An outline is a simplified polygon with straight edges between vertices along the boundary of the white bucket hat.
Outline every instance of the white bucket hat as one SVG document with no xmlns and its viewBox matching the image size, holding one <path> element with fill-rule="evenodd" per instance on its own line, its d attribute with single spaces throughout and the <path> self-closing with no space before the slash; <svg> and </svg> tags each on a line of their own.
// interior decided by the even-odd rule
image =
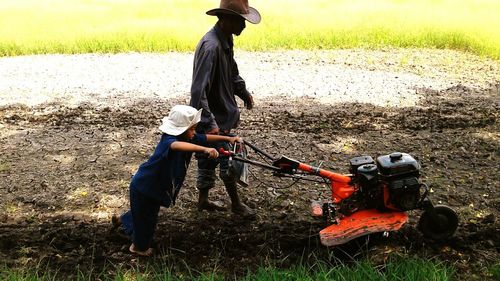
<svg viewBox="0 0 500 281">
<path fill-rule="evenodd" d="M 198 123 L 201 119 L 202 109 L 198 110 L 190 106 L 184 105 L 175 105 L 171 110 L 168 116 L 162 119 L 162 125 L 159 127 L 160 131 L 170 135 L 177 136 L 184 132 L 190 127 Z"/>
</svg>

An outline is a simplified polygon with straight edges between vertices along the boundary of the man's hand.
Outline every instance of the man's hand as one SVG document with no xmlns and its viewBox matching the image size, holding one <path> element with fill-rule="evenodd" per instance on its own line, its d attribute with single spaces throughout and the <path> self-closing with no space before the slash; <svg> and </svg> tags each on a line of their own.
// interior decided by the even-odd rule
<svg viewBox="0 0 500 281">
<path fill-rule="evenodd" d="M 233 136 L 235 137 L 230 137 L 229 140 L 230 143 L 233 144 L 236 142 L 243 143 L 243 139 L 242 138 L 238 136 Z"/>
<path fill-rule="evenodd" d="M 245 103 L 246 108 L 250 110 L 252 109 L 254 105 L 253 96 L 250 94 L 249 93 L 247 101 Z"/>
<path fill-rule="evenodd" d="M 215 148 L 206 148 L 204 152 L 204 153 L 208 155 L 208 158 L 216 158 L 220 155 L 219 154 Z"/>
</svg>

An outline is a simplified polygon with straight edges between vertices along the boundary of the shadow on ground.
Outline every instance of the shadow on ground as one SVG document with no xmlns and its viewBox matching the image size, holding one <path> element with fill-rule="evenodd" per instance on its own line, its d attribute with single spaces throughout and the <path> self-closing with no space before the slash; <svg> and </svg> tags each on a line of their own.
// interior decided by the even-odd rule
<svg viewBox="0 0 500 281">
<path fill-rule="evenodd" d="M 455 237 L 449 241 L 440 243 L 425 240 L 415 227 L 419 212 L 413 211 L 409 225 L 385 239 L 377 235 L 361 238 L 337 248 L 327 248 L 320 245 L 317 235 L 324 225 L 309 216 L 309 201 L 329 197 L 329 187 L 318 183 L 298 182 L 273 177 L 270 172 L 253 167 L 250 187 L 241 190 L 246 202 L 258 211 L 258 219 L 252 222 L 242 221 L 228 213 L 200 213 L 195 209 L 196 193 L 194 185 L 195 165 L 191 165 L 189 175 L 176 206 L 161 211 L 155 246 L 158 254 L 154 259 L 138 259 L 129 255 L 127 239 L 110 230 L 109 217 L 128 208 L 128 183 L 137 166 L 150 155 L 159 137 L 156 127 L 172 105 L 181 101 L 143 100 L 126 108 L 96 107 L 90 104 L 71 108 L 56 103 L 38 107 L 12 106 L 0 108 L 0 207 L 0 258 L 12 268 L 45 264 L 64 273 L 73 274 L 76 267 L 98 273 L 111 264 L 129 267 L 166 262 L 179 271 L 186 270 L 186 266 L 204 272 L 218 271 L 238 275 L 267 262 L 286 266 L 302 261 L 349 262 L 366 258 L 381 264 L 391 253 L 406 256 L 436 257 L 457 267 L 460 276 L 482 276 L 485 267 L 499 260 L 500 239 L 493 234 L 499 232 L 498 218 L 500 207 L 497 178 L 499 143 L 498 108 L 499 85 L 494 85 L 486 92 L 459 86 L 440 91 L 417 90 L 423 97 L 419 106 L 408 108 L 391 108 L 362 104 L 321 104 L 312 99 L 292 100 L 284 98 L 269 100 L 257 100 L 258 106 L 252 111 L 243 110 L 239 134 L 273 155 L 284 155 L 331 170 L 347 173 L 349 158 L 360 154 L 379 155 L 401 150 L 414 155 L 422 165 L 422 178 L 433 190 L 431 197 L 435 202 L 451 205 L 460 215 L 460 225 Z M 211 192 L 211 196 L 228 204 L 228 197 L 220 186 Z"/>
</svg>

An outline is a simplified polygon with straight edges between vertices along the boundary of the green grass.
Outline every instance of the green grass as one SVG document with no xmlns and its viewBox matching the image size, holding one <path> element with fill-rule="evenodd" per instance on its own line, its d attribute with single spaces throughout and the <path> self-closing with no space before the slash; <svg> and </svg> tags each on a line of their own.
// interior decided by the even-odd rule
<svg viewBox="0 0 500 281">
<path fill-rule="evenodd" d="M 275 0 L 253 0 L 249 3 L 258 9 L 264 17 L 260 25 L 247 24 L 247 29 L 237 41 L 237 47 L 248 50 L 361 48 L 401 47 L 434 48 L 463 50 L 500 60 L 500 1 L 494 0 Z M 135 51 L 146 52 L 192 51 L 200 37 L 215 23 L 216 18 L 203 14 L 208 10 L 218 6 L 219 1 L 192 0 L 0 0 L 0 56 L 48 53 L 77 53 L 100 52 L 110 53 Z"/>
<path fill-rule="evenodd" d="M 13 281 L 28 280 L 62 280 L 66 279 L 77 280 L 192 280 L 219 280 L 232 279 L 248 281 L 252 280 L 274 280 L 278 281 L 307 280 L 368 281 L 385 281 L 394 280 L 417 281 L 438 281 L 453 280 L 454 272 L 452 268 L 436 261 L 428 261 L 416 258 L 395 258 L 390 260 L 386 265 L 376 266 L 368 262 L 360 262 L 353 265 L 340 264 L 335 266 L 319 261 L 312 265 L 298 265 L 285 269 L 279 268 L 273 265 L 261 266 L 254 272 L 249 272 L 245 275 L 240 277 L 234 276 L 225 276 L 220 272 L 198 273 L 193 269 L 189 269 L 182 273 L 173 273 L 168 265 L 163 264 L 158 268 L 148 267 L 144 269 L 133 268 L 129 269 L 118 267 L 114 269 L 110 268 L 102 269 L 101 273 L 91 276 L 87 272 L 78 271 L 71 277 L 65 276 L 60 273 L 51 273 L 44 268 L 28 270 L 14 270 L 6 268 L 0 271 L 0 279 Z"/>
<path fill-rule="evenodd" d="M 496 264 L 492 266 L 491 265 L 490 272 L 491 274 L 494 279 L 495 280 L 500 281 L 500 263 L 498 263 Z"/>
<path fill-rule="evenodd" d="M 300 49 L 327 49 L 361 47 L 369 48 L 398 47 L 446 48 L 470 51 L 500 60 L 500 0 L 357 0 L 346 1 L 334 0 L 253 0 L 250 4 L 259 9 L 263 17 L 262 23 L 255 26 L 249 24 L 237 46 L 249 50 Z M 192 51 L 199 39 L 215 21 L 214 17 L 206 16 L 204 12 L 218 5 L 218 1 L 188 0 L 106 0 L 54 0 L 48 1 L 26 0 L 0 0 L 0 56 L 47 53 L 74 53 L 103 52 L 110 53 L 136 51 L 145 52 Z"/>
<path fill-rule="evenodd" d="M 313 281 L 318 280 L 359 281 L 363 280 L 370 281 L 407 280 L 407 281 L 428 280 L 452 280 L 453 276 L 453 271 L 449 268 L 439 263 L 435 263 L 416 259 L 410 259 L 406 260 L 400 259 L 389 262 L 386 266 L 376 267 L 367 262 L 361 262 L 353 266 L 342 265 L 332 268 L 322 264 L 318 264 L 312 268 L 301 265 L 288 270 L 278 269 L 274 267 L 261 268 L 255 273 L 250 274 L 241 280 L 247 281 L 254 280 L 281 280 L 285 281 L 300 280 L 309 280 Z"/>
</svg>

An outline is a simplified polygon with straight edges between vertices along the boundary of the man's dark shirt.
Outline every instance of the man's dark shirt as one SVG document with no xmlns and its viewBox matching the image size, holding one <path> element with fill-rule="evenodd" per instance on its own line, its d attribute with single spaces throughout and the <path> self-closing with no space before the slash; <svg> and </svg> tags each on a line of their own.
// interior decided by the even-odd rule
<svg viewBox="0 0 500 281">
<path fill-rule="evenodd" d="M 235 95 L 239 96 L 243 101 L 247 102 L 250 94 L 246 89 L 245 82 L 239 75 L 238 67 L 234 59 L 233 48 L 233 41 L 232 36 L 228 37 L 224 34 L 217 23 L 200 41 L 197 46 L 194 59 L 193 76 L 191 91 L 191 98 L 190 105 L 198 109 L 203 108 L 201 123 L 200 125 L 208 130 L 213 129 L 218 127 L 221 131 L 228 131 L 237 127 L 240 116 L 239 108 L 235 99 Z"/>
</svg>

